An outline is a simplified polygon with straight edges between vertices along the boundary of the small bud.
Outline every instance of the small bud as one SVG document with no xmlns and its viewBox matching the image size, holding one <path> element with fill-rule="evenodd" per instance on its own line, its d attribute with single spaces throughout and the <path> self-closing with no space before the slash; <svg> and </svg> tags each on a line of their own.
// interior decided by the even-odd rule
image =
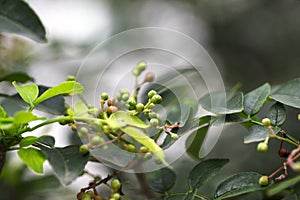
<svg viewBox="0 0 300 200">
<path fill-rule="evenodd" d="M 104 92 L 104 93 L 101 94 L 101 99 L 105 101 L 107 100 L 109 96 L 108 95 L 108 94 Z"/>
<path fill-rule="evenodd" d="M 148 159 L 147 160 L 152 158 L 152 153 L 151 152 L 147 152 L 144 156 L 144 159 Z"/>
<path fill-rule="evenodd" d="M 262 118 L 262 123 L 266 126 L 270 126 L 271 124 L 271 122 L 269 118 L 264 118 L 263 120 Z"/>
<path fill-rule="evenodd" d="M 138 77 L 140 75 L 141 71 L 139 71 L 139 70 L 135 68 L 134 70 L 133 68 L 132 74 L 136 77 Z"/>
<path fill-rule="evenodd" d="M 151 102 L 155 104 L 160 104 L 162 101 L 162 97 L 159 95 L 158 94 L 154 95 L 151 99 Z"/>
<path fill-rule="evenodd" d="M 261 153 L 264 153 L 268 151 L 268 144 L 267 144 L 263 142 L 262 142 L 258 144 L 257 147 L 257 151 Z"/>
<path fill-rule="evenodd" d="M 122 95 L 122 100 L 126 102 L 129 98 L 130 97 L 129 94 L 126 93 Z"/>
<path fill-rule="evenodd" d="M 144 109 L 144 104 L 140 103 L 136 104 L 136 109 L 138 112 L 142 112 Z"/>
<path fill-rule="evenodd" d="M 67 77 L 67 81 L 76 81 L 76 77 L 72 75 L 68 75 Z"/>
<path fill-rule="evenodd" d="M 146 62 L 142 61 L 138 63 L 136 69 L 141 72 L 145 70 L 147 66 Z"/>
<path fill-rule="evenodd" d="M 293 170 L 297 172 L 300 172 L 300 161 L 296 161 L 298 162 L 295 162 L 293 166 Z"/>
<path fill-rule="evenodd" d="M 154 160 L 154 162 L 158 165 L 162 164 L 162 160 L 161 159 L 156 157 Z"/>
<path fill-rule="evenodd" d="M 261 178 L 260 176 L 259 183 L 261 186 L 265 186 L 268 185 L 269 181 L 269 180 L 268 176 L 262 176 Z"/>
<path fill-rule="evenodd" d="M 87 135 L 89 131 L 88 130 L 86 127 L 81 127 L 79 131 L 81 134 L 86 135 Z"/>
<path fill-rule="evenodd" d="M 98 136 L 94 136 L 91 141 L 91 142 L 93 145 L 97 145 L 103 143 L 104 141 L 104 139 L 102 137 Z"/>
<path fill-rule="evenodd" d="M 149 82 L 153 82 L 155 77 L 154 73 L 152 72 L 148 72 L 145 76 L 143 83 L 144 81 L 144 83 Z"/>
<path fill-rule="evenodd" d="M 172 132 L 171 137 L 173 140 L 177 140 L 179 137 L 177 134 L 173 133 Z"/>
<path fill-rule="evenodd" d="M 125 148 L 126 151 L 134 153 L 136 152 L 136 147 L 134 145 L 130 144 L 128 144 Z"/>
<path fill-rule="evenodd" d="M 148 93 L 148 97 L 150 100 L 153 96 L 157 94 L 158 93 L 154 90 L 150 90 Z"/>
<path fill-rule="evenodd" d="M 146 147 L 144 146 L 141 146 L 139 150 L 141 154 L 142 153 L 146 153 L 150 150 Z"/>
<path fill-rule="evenodd" d="M 114 193 L 112 197 L 114 200 L 119 200 L 121 197 L 119 193 Z"/>
<path fill-rule="evenodd" d="M 150 121 L 150 125 L 154 127 L 158 126 L 159 122 L 158 119 L 154 118 L 153 117 Z"/>
<path fill-rule="evenodd" d="M 137 103 L 136 102 L 135 98 L 134 97 L 130 97 L 127 101 L 127 105 L 128 104 L 133 107 L 135 108 Z"/>
</svg>

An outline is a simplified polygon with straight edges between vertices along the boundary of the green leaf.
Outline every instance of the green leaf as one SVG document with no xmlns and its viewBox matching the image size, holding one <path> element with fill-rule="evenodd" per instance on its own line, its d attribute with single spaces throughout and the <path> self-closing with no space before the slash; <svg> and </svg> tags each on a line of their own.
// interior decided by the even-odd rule
<svg viewBox="0 0 300 200">
<path fill-rule="evenodd" d="M 10 118 L 4 117 L 6 118 L 0 118 L 0 129 L 5 130 L 7 130 L 13 127 L 14 125 L 14 118 Z"/>
<path fill-rule="evenodd" d="M 82 85 L 80 83 L 73 81 L 68 81 L 66 82 L 60 83 L 60 84 L 52 88 L 47 89 L 47 90 L 34 101 L 34 105 L 36 105 L 52 97 L 62 94 L 78 94 L 82 93 L 84 89 Z"/>
<path fill-rule="evenodd" d="M 190 135 L 187 139 L 185 144 L 187 153 L 193 158 L 198 159 L 199 159 L 199 155 L 201 148 L 202 145 L 206 136 L 207 132 L 209 128 L 208 124 L 207 126 L 202 127 L 200 128 L 195 132 L 191 134 Z"/>
<path fill-rule="evenodd" d="M 38 86 L 35 84 L 30 84 L 22 87 L 17 85 L 16 81 L 12 82 L 13 85 L 16 89 L 21 97 L 31 108 L 34 107 L 34 102 L 38 96 L 39 90 L 38 91 Z"/>
<path fill-rule="evenodd" d="M 286 83 L 281 86 L 270 95 L 270 98 L 277 101 L 289 106 L 294 107 L 300 109 L 300 92 L 299 88 L 300 84 L 300 78 L 296 78 Z"/>
<path fill-rule="evenodd" d="M 224 116 L 220 116 L 214 121 L 213 121 L 212 125 L 216 126 L 225 125 L 238 124 L 242 124 L 251 120 L 248 117 L 244 116 L 245 114 L 241 112 L 242 113 L 227 114 L 225 117 L 225 121 L 223 117 Z"/>
<path fill-rule="evenodd" d="M 4 118 L 8 117 L 7 113 L 6 112 L 2 106 L 0 104 L 0 118 Z"/>
<path fill-rule="evenodd" d="M 248 143 L 264 141 L 266 137 L 272 133 L 266 126 L 260 125 L 253 125 L 249 130 L 244 136 L 244 143 Z M 278 133 L 280 130 L 280 128 L 272 127 L 275 133 Z"/>
<path fill-rule="evenodd" d="M 0 78 L 0 82 L 5 81 L 13 82 L 14 81 L 21 83 L 25 83 L 29 81 L 34 81 L 34 79 L 27 74 L 22 72 L 14 72 L 16 73 L 12 73 Z"/>
<path fill-rule="evenodd" d="M 63 148 L 50 148 L 43 145 L 38 145 L 43 151 L 46 155 L 49 162 L 58 178 L 66 185 L 68 185 L 72 183 L 77 177 L 81 175 L 89 158 L 89 155 L 82 155 L 79 151 L 79 145 L 68 146 Z"/>
<path fill-rule="evenodd" d="M 144 122 L 137 117 L 127 112 L 121 111 L 119 111 L 112 114 L 107 121 L 111 127 L 120 128 L 129 125 L 129 126 L 133 126 L 141 128 L 147 128 L 150 126 Z"/>
<path fill-rule="evenodd" d="M 84 116 L 88 116 L 88 107 L 84 104 L 86 103 L 80 102 L 79 101 L 75 103 L 74 108 L 74 112 L 75 116 L 79 116 L 83 117 Z"/>
<path fill-rule="evenodd" d="M 31 112 L 29 111 L 21 111 L 17 112 L 14 116 L 14 123 L 17 124 L 26 124 L 32 121 L 34 121 L 40 119 L 42 119 L 38 117 Z"/>
<path fill-rule="evenodd" d="M 247 193 L 264 189 L 266 188 L 261 186 L 258 182 L 261 175 L 257 173 L 253 172 L 247 172 L 243 173 L 235 174 L 227 178 L 218 186 L 214 197 L 215 197 L 216 200 L 229 198 Z"/>
<path fill-rule="evenodd" d="M 18 153 L 19 156 L 27 166 L 35 172 L 38 173 L 43 173 L 43 164 L 46 159 L 46 157 L 43 153 L 43 152 L 39 150 L 34 148 L 30 148 L 24 149 L 23 148 L 19 150 Z"/>
<path fill-rule="evenodd" d="M 269 196 L 273 196 L 292 186 L 300 182 L 300 175 L 297 176 L 290 179 L 277 184 L 272 186 L 267 192 L 268 197 Z"/>
<path fill-rule="evenodd" d="M 209 159 L 203 161 L 198 164 L 191 170 L 188 181 L 189 181 L 189 187 L 193 190 L 199 189 L 202 186 L 208 183 L 213 177 L 217 175 L 223 166 L 229 162 L 229 159 Z"/>
<path fill-rule="evenodd" d="M 152 190 L 159 193 L 163 193 L 168 191 L 174 186 L 176 179 L 176 175 L 171 169 L 167 168 L 161 168 L 161 169 L 147 173 L 146 174 L 147 183 L 151 190 Z"/>
<path fill-rule="evenodd" d="M 164 159 L 164 154 L 163 150 L 159 147 L 153 139 L 148 136 L 143 132 L 139 129 L 134 127 L 129 126 L 127 127 L 121 129 L 121 130 L 138 142 L 143 145 L 145 146 L 159 158 L 164 164 L 168 165 Z"/>
<path fill-rule="evenodd" d="M 38 142 L 45 145 L 50 147 L 54 147 L 55 143 L 55 138 L 53 136 L 45 135 L 43 136 L 41 136 L 38 140 Z"/>
<path fill-rule="evenodd" d="M 20 147 L 25 147 L 33 144 L 38 141 L 39 138 L 38 138 L 34 136 L 28 136 L 24 138 L 23 138 L 20 143 L 19 142 Z"/>
<path fill-rule="evenodd" d="M 271 124 L 275 126 L 280 126 L 285 122 L 286 116 L 286 111 L 284 105 L 281 103 L 278 102 L 271 106 L 271 107 L 269 111 L 267 117 L 271 120 Z"/>
<path fill-rule="evenodd" d="M 241 112 L 243 109 L 243 94 L 240 92 L 233 94 L 230 92 L 223 93 L 221 92 L 215 92 L 217 93 L 212 93 L 207 95 L 203 97 L 199 100 L 199 104 L 207 111 L 216 114 L 229 114 Z M 214 105 L 211 104 L 212 100 L 214 104 Z M 226 100 L 225 102 L 225 98 L 226 96 Z"/>
<path fill-rule="evenodd" d="M 26 2 L 18 0 L 0 0 L 0 31 L 14 33 L 23 35 L 37 41 L 46 42 L 45 33 L 46 35 L 45 29 L 42 24 L 35 12 L 32 10 Z"/>
<path fill-rule="evenodd" d="M 244 111 L 248 116 L 252 116 L 259 112 L 259 111 L 263 105 L 270 93 L 271 89 L 269 84 L 267 83 L 265 83 L 265 84 L 254 90 L 245 95 L 244 102 Z"/>
</svg>

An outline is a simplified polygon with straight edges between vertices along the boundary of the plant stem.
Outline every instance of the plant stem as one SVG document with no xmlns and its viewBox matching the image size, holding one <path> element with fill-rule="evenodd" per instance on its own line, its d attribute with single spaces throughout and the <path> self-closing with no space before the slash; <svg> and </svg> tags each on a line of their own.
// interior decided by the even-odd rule
<svg viewBox="0 0 300 200">
<path fill-rule="evenodd" d="M 279 140 L 287 142 L 293 145 L 298 147 L 300 145 L 298 143 L 294 143 L 296 142 L 289 140 L 291 139 L 281 137 L 277 135 L 272 134 L 272 135 L 267 136 L 270 138 L 275 138 Z"/>
</svg>

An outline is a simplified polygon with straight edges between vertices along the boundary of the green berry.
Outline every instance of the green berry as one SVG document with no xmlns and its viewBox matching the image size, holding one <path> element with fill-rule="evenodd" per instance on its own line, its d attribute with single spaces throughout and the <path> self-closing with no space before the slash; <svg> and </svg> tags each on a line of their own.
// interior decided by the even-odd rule
<svg viewBox="0 0 300 200">
<path fill-rule="evenodd" d="M 259 184 L 262 186 L 264 186 L 268 185 L 269 181 L 269 180 L 268 176 L 261 176 L 259 180 Z"/>
<path fill-rule="evenodd" d="M 258 144 L 257 147 L 257 151 L 261 153 L 264 153 L 268 151 L 268 144 L 267 144 L 263 142 L 262 142 Z"/>
<path fill-rule="evenodd" d="M 109 126 L 107 125 L 103 125 L 102 129 L 105 135 L 108 135 L 111 131 Z"/>
<path fill-rule="evenodd" d="M 67 77 L 67 81 L 76 81 L 76 77 L 72 75 L 68 75 Z"/>
<path fill-rule="evenodd" d="M 154 95 L 151 99 L 151 102 L 155 104 L 160 104 L 162 101 L 162 97 L 159 95 L 158 94 Z"/>
<path fill-rule="evenodd" d="M 298 114 L 298 119 L 300 122 L 300 114 Z"/>
<path fill-rule="evenodd" d="M 148 97 L 150 100 L 153 96 L 157 94 L 158 93 L 154 90 L 150 90 L 148 93 Z"/>
<path fill-rule="evenodd" d="M 147 153 L 149 150 L 147 147 L 143 146 L 141 146 L 139 150 L 140 153 Z"/>
<path fill-rule="evenodd" d="M 300 172 L 300 161 L 298 161 L 294 163 L 293 170 L 297 172 Z"/>
<path fill-rule="evenodd" d="M 144 109 L 144 104 L 140 103 L 136 104 L 136 109 L 138 112 L 142 112 Z"/>
<path fill-rule="evenodd" d="M 137 65 L 136 69 L 141 72 L 145 70 L 147 65 L 146 62 L 142 61 L 143 62 L 139 62 Z"/>
<path fill-rule="evenodd" d="M 114 200 L 119 200 L 121 197 L 122 196 L 118 193 L 114 193 L 112 197 Z"/>
<path fill-rule="evenodd" d="M 134 97 L 130 97 L 127 101 L 127 105 L 128 103 L 130 107 L 131 106 L 135 108 L 137 103 L 136 102 L 135 98 Z"/>
<path fill-rule="evenodd" d="M 140 75 L 141 71 L 139 71 L 136 67 L 132 72 L 135 77 L 136 75 L 136 77 Z"/>
<path fill-rule="evenodd" d="M 122 98 L 122 95 L 123 94 L 119 93 L 116 95 L 116 98 L 119 102 Z"/>
<path fill-rule="evenodd" d="M 86 135 L 87 135 L 89 131 L 88 130 L 86 127 L 81 127 L 79 131 L 81 134 Z"/>
<path fill-rule="evenodd" d="M 156 157 L 154 160 L 157 165 L 158 165 L 162 164 L 162 160 L 161 159 Z"/>
<path fill-rule="evenodd" d="M 144 156 L 145 160 L 146 158 L 147 160 L 152 158 L 152 153 L 151 152 L 147 152 Z"/>
<path fill-rule="evenodd" d="M 179 137 L 177 134 L 173 133 L 172 135 L 171 133 L 171 137 L 173 140 L 177 140 Z"/>
<path fill-rule="evenodd" d="M 114 179 L 111 183 L 111 185 L 112 189 L 117 190 L 119 190 L 121 188 L 121 184 L 119 180 L 118 179 Z"/>
<path fill-rule="evenodd" d="M 158 119 L 154 118 L 153 117 L 150 121 L 150 125 L 154 127 L 158 126 L 159 122 Z"/>
<path fill-rule="evenodd" d="M 126 151 L 134 153 L 136 152 L 136 147 L 134 145 L 130 144 L 128 144 L 125 148 Z"/>
<path fill-rule="evenodd" d="M 91 141 L 91 142 L 93 145 L 97 145 L 103 143 L 104 141 L 104 139 L 102 137 L 98 136 L 94 136 Z"/>
<path fill-rule="evenodd" d="M 270 126 L 271 124 L 271 120 L 268 118 L 264 118 L 263 120 L 262 118 L 262 123 L 266 126 Z"/>
<path fill-rule="evenodd" d="M 126 102 L 129 98 L 130 97 L 129 94 L 126 93 L 122 95 L 122 100 Z"/>
<path fill-rule="evenodd" d="M 130 94 L 129 90 L 125 89 L 121 89 L 120 91 L 121 95 L 126 94 L 130 95 L 128 94 Z"/>
<path fill-rule="evenodd" d="M 81 200 L 92 200 L 92 196 L 91 198 L 90 194 L 86 193 L 84 193 L 81 198 Z"/>
<path fill-rule="evenodd" d="M 148 82 L 153 82 L 155 77 L 154 73 L 152 72 L 148 72 L 145 76 L 143 83 L 144 81 L 145 83 Z"/>
<path fill-rule="evenodd" d="M 88 146 L 84 144 L 80 146 L 79 150 L 82 155 L 84 155 L 88 153 L 89 152 L 88 147 Z"/>
<path fill-rule="evenodd" d="M 157 118 L 157 114 L 154 112 L 149 112 L 148 116 L 149 116 L 150 119 Z"/>
<path fill-rule="evenodd" d="M 109 98 L 108 94 L 104 92 L 101 94 L 101 99 L 105 101 Z"/>
</svg>

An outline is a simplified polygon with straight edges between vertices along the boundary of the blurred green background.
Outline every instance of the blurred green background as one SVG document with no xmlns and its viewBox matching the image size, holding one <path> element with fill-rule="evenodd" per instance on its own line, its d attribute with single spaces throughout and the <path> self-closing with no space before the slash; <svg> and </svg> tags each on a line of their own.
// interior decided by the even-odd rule
<svg viewBox="0 0 300 200">
<path fill-rule="evenodd" d="M 160 27 L 179 31 L 191 37 L 205 48 L 217 65 L 222 75 L 226 87 L 231 88 L 237 83 L 242 83 L 244 93 L 255 88 L 265 82 L 270 82 L 273 86 L 300 76 L 300 0 L 294 0 L 230 0 L 226 1 L 212 0 L 152 0 L 66 0 L 62 1 L 54 0 L 26 0 L 37 13 L 47 30 L 48 44 L 38 44 L 26 39 L 5 34 L 1 35 L 0 44 L 0 75 L 15 71 L 27 71 L 36 79 L 37 83 L 45 85 L 53 85 L 64 80 L 68 74 L 75 74 L 80 64 L 87 54 L 93 49 L 95 45 L 108 37 L 129 29 L 141 27 Z M 239 126 L 232 126 L 224 129 L 222 135 L 214 149 L 208 156 L 230 158 L 232 162 L 224 168 L 222 175 L 214 181 L 217 182 L 228 174 L 245 171 L 256 171 L 263 174 L 273 172 L 282 161 L 276 154 L 279 144 L 271 142 L 271 148 L 270 153 L 262 155 L 255 152 L 256 144 L 243 145 L 243 134 L 246 130 Z M 52 190 L 53 186 L 57 186 L 56 179 L 49 175 L 49 180 L 42 180 L 48 190 L 38 190 L 40 185 L 30 180 L 39 178 L 24 169 L 13 161 L 18 159 L 12 159 L 12 162 L 7 163 L 7 167 L 15 167 L 14 174 L 5 170 L 1 177 L 0 184 L 1 199 L 74 199 L 75 192 L 82 184 L 87 184 L 86 180 L 79 180 L 69 188 L 62 188 L 58 190 Z M 188 171 L 196 162 L 184 157 L 176 163 L 175 168 L 179 180 L 188 175 Z M 297 124 L 297 111 L 288 108 L 287 122 L 285 126 L 286 130 L 296 136 L 299 131 L 299 124 Z M 179 181 L 173 191 L 184 191 L 186 186 Z M 204 192 L 210 194 L 215 190 L 214 184 L 207 186 Z M 259 193 L 251 196 L 244 196 L 239 199 L 260 199 Z M 9 86 L 3 85 L 0 89 L 2 93 L 10 90 Z M 101 171 L 97 167 L 92 166 L 94 170 Z M 69 142 L 63 141 L 61 145 Z"/>
</svg>

